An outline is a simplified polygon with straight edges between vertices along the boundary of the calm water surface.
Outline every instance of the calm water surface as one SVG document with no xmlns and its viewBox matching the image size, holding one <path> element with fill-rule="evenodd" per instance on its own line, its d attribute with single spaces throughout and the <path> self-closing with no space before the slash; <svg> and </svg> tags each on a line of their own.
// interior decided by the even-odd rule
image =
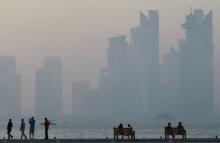
<svg viewBox="0 0 220 143">
<path fill-rule="evenodd" d="M 51 126 L 49 132 L 49 137 L 52 138 L 54 137 L 62 139 L 65 138 L 107 138 L 105 137 L 112 138 L 113 134 L 112 127 L 117 124 L 113 123 L 108 123 L 86 122 L 77 122 L 69 123 L 71 122 L 67 122 L 65 123 L 60 123 L 57 125 Z M 219 136 L 220 138 L 220 123 L 202 123 L 200 124 L 185 124 L 185 127 L 187 131 L 187 137 L 194 138 L 214 138 L 215 136 Z M 133 123 L 132 125 L 136 132 L 136 137 L 139 138 L 157 138 L 164 137 L 164 129 L 165 123 L 153 123 L 149 124 L 143 123 Z M 37 128 L 35 132 L 35 137 L 38 138 L 44 138 L 44 130 L 42 126 L 38 124 L 37 123 Z M 13 134 L 15 138 L 20 138 L 20 133 L 18 129 L 19 125 L 15 123 L 14 126 L 12 133 Z M 6 126 L 7 125 L 1 124 L 0 129 L 0 138 L 7 137 L 6 130 Z M 26 135 L 28 135 L 28 130 L 26 130 Z"/>
</svg>

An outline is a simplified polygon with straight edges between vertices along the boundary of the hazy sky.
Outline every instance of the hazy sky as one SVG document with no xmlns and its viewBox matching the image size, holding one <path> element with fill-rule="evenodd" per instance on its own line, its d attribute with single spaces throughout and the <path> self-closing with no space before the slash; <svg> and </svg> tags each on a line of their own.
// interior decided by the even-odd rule
<svg viewBox="0 0 220 143">
<path fill-rule="evenodd" d="M 108 37 L 117 34 L 125 34 L 129 35 L 129 28 L 139 25 L 139 12 L 141 11 L 147 14 L 148 10 L 155 9 L 159 10 L 160 14 L 160 41 L 161 55 L 165 54 L 170 46 L 176 46 L 177 40 L 184 37 L 184 32 L 181 28 L 180 24 L 184 22 L 185 15 L 190 12 L 190 6 L 194 9 L 199 8 L 204 9 L 206 14 L 209 10 L 213 10 L 214 21 L 215 39 L 214 43 L 215 47 L 215 86 L 219 88 L 220 82 L 220 62 L 218 64 L 220 52 L 220 21 L 219 10 L 220 0 L 0 0 L 0 55 L 11 55 L 17 57 L 17 72 L 22 74 L 22 97 L 23 103 L 22 110 L 25 112 L 32 112 L 34 108 L 34 82 L 35 71 L 40 68 L 43 60 L 45 56 L 55 55 L 63 58 L 64 68 L 64 98 L 65 106 L 64 111 L 71 112 L 71 82 L 81 80 L 88 80 L 95 89 L 98 85 L 100 70 L 106 66 L 106 50 L 108 47 Z M 220 89 L 215 88 L 215 92 L 216 96 L 220 94 Z M 217 100 L 220 102 L 220 98 Z"/>
</svg>

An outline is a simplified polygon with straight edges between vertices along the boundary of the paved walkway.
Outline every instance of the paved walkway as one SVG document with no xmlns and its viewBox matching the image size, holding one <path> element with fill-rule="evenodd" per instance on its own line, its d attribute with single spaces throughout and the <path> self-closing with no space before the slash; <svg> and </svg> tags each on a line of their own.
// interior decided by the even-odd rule
<svg viewBox="0 0 220 143">
<path fill-rule="evenodd" d="M 220 139 L 188 139 L 184 140 L 180 139 L 173 140 L 155 139 L 136 139 L 135 141 L 127 140 L 121 140 L 103 139 L 61 139 L 45 140 L 38 139 L 34 140 L 20 140 L 16 139 L 12 140 L 5 140 L 1 139 L 0 142 L 1 143 L 127 143 L 131 142 L 138 143 L 163 143 L 167 142 L 176 143 L 209 143 L 220 142 Z"/>
</svg>

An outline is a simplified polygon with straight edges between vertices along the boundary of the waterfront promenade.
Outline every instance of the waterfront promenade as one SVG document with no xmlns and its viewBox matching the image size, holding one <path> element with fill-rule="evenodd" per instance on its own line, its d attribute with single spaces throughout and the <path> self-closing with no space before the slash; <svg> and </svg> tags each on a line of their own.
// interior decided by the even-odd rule
<svg viewBox="0 0 220 143">
<path fill-rule="evenodd" d="M 184 139 L 186 140 L 179 139 L 171 140 L 173 139 L 168 140 L 160 139 L 145 139 L 127 140 L 128 139 L 122 140 L 104 139 L 58 139 L 44 140 L 40 139 L 30 140 L 20 140 L 16 139 L 12 140 L 2 139 L 1 138 L 0 143 L 127 143 L 131 142 L 138 143 L 162 143 L 166 142 L 181 143 L 209 143 L 220 142 L 220 139 L 202 138 L 194 138 L 192 139 Z"/>
</svg>

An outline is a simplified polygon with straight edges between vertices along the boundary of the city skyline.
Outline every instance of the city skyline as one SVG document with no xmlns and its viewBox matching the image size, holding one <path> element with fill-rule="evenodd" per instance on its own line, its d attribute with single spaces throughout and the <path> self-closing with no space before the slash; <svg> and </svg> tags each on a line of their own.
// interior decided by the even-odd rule
<svg viewBox="0 0 220 143">
<path fill-rule="evenodd" d="M 166 7 L 171 7 L 168 1 L 164 6 L 158 8 L 157 2 L 137 2 L 134 6 L 131 6 L 123 11 L 122 12 L 118 11 L 118 18 L 115 15 L 107 18 L 109 19 L 103 24 L 94 22 L 98 19 L 96 15 L 103 17 L 109 13 L 105 11 L 102 16 L 93 11 L 92 12 L 94 19 L 85 16 L 84 22 L 91 21 L 89 23 L 91 27 L 103 25 L 98 32 L 97 36 L 88 40 L 92 35 L 90 37 L 86 36 L 84 40 L 87 41 L 83 46 L 78 40 L 84 37 L 85 32 L 94 33 L 89 31 L 93 28 L 86 27 L 84 30 L 75 30 L 71 29 L 68 33 L 66 29 L 58 29 L 61 23 L 57 22 L 58 30 L 53 32 L 56 35 L 61 32 L 60 36 L 49 38 L 51 34 L 46 34 L 43 41 L 37 39 L 41 39 L 39 33 L 33 31 L 34 27 L 40 31 L 49 26 L 45 22 L 37 22 L 37 20 L 44 20 L 39 17 L 46 18 L 40 14 L 46 12 L 47 3 L 43 3 L 46 5 L 41 13 L 36 12 L 35 9 L 29 14 L 29 20 L 22 16 L 18 23 L 17 27 L 21 28 L 24 32 L 17 32 L 22 33 L 19 39 L 16 34 L 13 37 L 10 31 L 17 29 L 13 24 L 13 16 L 18 18 L 18 16 L 23 14 L 20 9 L 16 9 L 16 5 L 14 6 L 18 13 L 18 15 L 10 12 L 9 20 L 5 20 L 2 28 L 6 29 L 10 28 L 8 35 L 13 41 L 15 45 L 7 43 L 7 35 L 1 36 L 4 41 L 1 44 L 1 51 L 2 55 L 13 55 L 16 57 L 18 66 L 17 70 L 22 76 L 22 99 L 26 99 L 31 102 L 24 101 L 22 111 L 30 113 L 33 112 L 33 108 L 26 108 L 33 106 L 34 97 L 33 99 L 34 91 L 34 73 L 39 68 L 44 57 L 52 55 L 60 56 L 64 61 L 64 71 L 65 77 L 64 88 L 64 111 L 69 113 L 72 109 L 69 101 L 71 95 L 71 85 L 72 81 L 87 80 L 91 85 L 93 89 L 98 87 L 99 76 L 101 69 L 107 65 L 105 52 L 108 44 L 107 40 L 112 34 L 116 33 L 128 35 L 130 28 L 135 26 L 138 22 L 139 12 L 147 13 L 148 7 L 152 7 L 153 9 L 157 9 L 161 12 L 160 16 L 161 38 L 160 44 L 161 46 L 161 56 L 165 54 L 170 45 L 176 47 L 177 40 L 183 38 L 183 33 L 181 29 L 181 25 L 184 21 L 184 15 L 190 12 L 190 7 L 195 8 L 201 8 L 205 10 L 205 12 L 213 9 L 214 17 L 213 15 L 215 33 L 215 47 L 216 45 L 215 54 L 218 54 L 218 40 L 217 40 L 219 28 L 217 25 L 218 21 L 216 19 L 218 12 L 214 12 L 216 11 L 215 5 L 217 5 L 218 1 L 207 2 L 194 2 L 190 1 L 184 2 L 176 2 L 177 6 L 183 5 L 183 9 L 178 10 L 165 10 Z M 55 14 L 61 14 L 71 17 L 71 13 L 67 7 L 67 11 L 63 11 L 62 8 L 67 3 L 71 5 L 73 2 L 66 2 L 60 7 L 60 11 L 53 15 L 49 12 L 49 16 L 53 16 L 47 22 L 55 23 L 54 18 L 62 19 Z M 108 29 L 106 23 L 106 22 L 111 23 L 115 16 L 118 20 L 123 17 L 124 21 L 120 21 Z M 29 37 L 27 43 L 23 41 L 27 35 L 25 29 L 31 30 L 34 35 Z M 91 5 L 92 8 L 96 7 L 96 4 L 101 4 L 100 6 L 97 6 L 99 11 L 102 11 L 102 2 L 98 1 Z M 215 62 L 215 72 L 217 73 L 215 78 L 218 82 L 218 63 Z M 68 23 L 68 28 L 75 26 L 70 20 L 69 24 L 64 18 L 64 22 Z M 82 31 L 81 38 L 80 38 L 75 35 L 71 35 L 70 33 L 80 33 Z M 52 6 L 48 9 L 53 11 L 57 4 L 52 3 Z M 32 3 L 23 1 L 23 2 L 36 8 Z M 30 26 L 27 27 L 20 26 L 24 22 Z M 115 0 L 114 2 L 107 2 L 110 4 L 118 4 Z M 57 43 L 52 44 L 52 41 L 61 41 Z M 24 9 L 24 12 L 30 11 L 30 9 Z M 175 11 L 177 16 L 175 17 L 172 11 Z M 63 39 L 68 39 L 66 45 Z M 9 25 L 5 28 L 4 24 L 9 23 Z M 18 4 L 18 8 L 21 8 L 22 4 Z M 51 27 L 49 33 L 55 29 Z M 215 60 L 217 62 L 218 56 L 215 56 Z M 127 2 L 131 5 L 135 3 L 132 2 Z M 71 45 L 69 41 L 71 41 L 75 44 Z M 127 3 L 122 1 L 121 1 L 118 3 Z M 215 93 L 219 93 L 217 88 Z M 38 2 L 34 2 L 34 4 L 39 4 Z M 81 64 L 78 64 L 81 58 Z M 10 2 L 8 2 L 8 6 L 10 6 Z M 2 29 L 3 34 L 5 30 Z M 26 52 L 25 56 L 22 55 Z M 88 10 L 92 10 L 89 7 Z M 3 11 L 7 11 L 4 8 Z M 79 21 L 80 24 L 83 21 Z M 46 24 L 45 26 L 40 24 Z M 82 52 L 83 48 L 85 52 Z M 26 60 L 30 57 L 30 60 Z M 66 31 L 68 35 L 65 34 Z M 218 85 L 218 83 L 214 85 Z"/>
<path fill-rule="evenodd" d="M 107 49 L 108 67 L 103 69 L 100 76 L 100 86 L 96 89 L 92 89 L 87 81 L 83 81 L 73 82 L 72 87 L 72 116 L 81 119 L 98 119 L 97 117 L 105 118 L 120 119 L 128 118 L 135 119 L 154 118 L 164 114 L 168 114 L 174 117 L 185 119 L 200 119 L 206 117 L 213 117 L 214 109 L 214 78 L 213 57 L 214 53 L 213 36 L 213 28 L 212 11 L 208 11 L 206 15 L 202 9 L 196 9 L 186 15 L 182 28 L 185 29 L 185 38 L 179 40 L 179 45 L 175 50 L 172 46 L 169 53 L 164 58 L 162 64 L 158 63 L 160 59 L 159 54 L 160 51 L 159 40 L 159 11 L 153 10 L 149 10 L 148 15 L 140 12 L 139 26 L 131 27 L 130 34 L 130 39 L 128 42 L 126 35 L 119 35 L 108 38 L 109 47 Z M 42 67 L 36 72 L 35 79 L 35 107 L 35 114 L 38 119 L 47 116 L 53 119 L 61 119 L 63 116 L 63 72 L 62 59 L 57 56 L 47 56 L 45 59 Z M 12 56 L 0 56 L 0 73 L 2 80 L 4 75 L 9 81 L 13 77 L 10 73 L 16 72 L 16 59 Z M 20 77 L 18 78 L 19 84 L 11 89 L 18 89 L 9 91 L 16 94 L 10 99 L 3 102 L 9 105 L 9 101 L 18 98 L 14 100 L 20 109 L 21 102 L 20 89 Z M 11 88 L 11 86 L 3 83 L 1 86 L 2 90 Z M 187 102 L 187 109 L 185 106 Z M 12 80 L 18 80 L 13 78 Z M 136 118 L 133 118 L 134 114 Z"/>
</svg>

